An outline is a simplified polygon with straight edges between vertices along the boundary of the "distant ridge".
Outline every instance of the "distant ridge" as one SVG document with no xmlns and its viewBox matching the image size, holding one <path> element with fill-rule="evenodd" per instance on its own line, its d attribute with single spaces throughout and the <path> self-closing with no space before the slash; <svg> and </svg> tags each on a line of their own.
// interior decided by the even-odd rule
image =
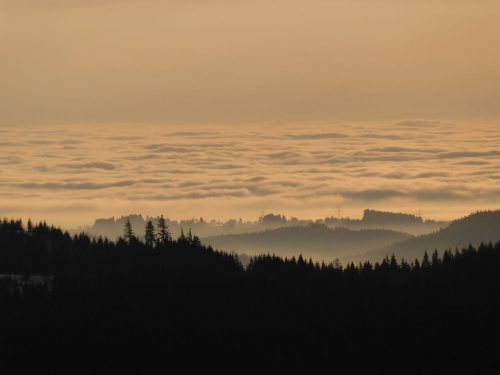
<svg viewBox="0 0 500 375">
<path fill-rule="evenodd" d="M 367 250 L 388 245 L 412 237 L 407 234 L 384 229 L 375 229 L 353 230 L 342 228 L 332 229 L 323 224 L 311 224 L 304 226 L 295 226 L 257 232 L 207 237 L 202 241 L 216 248 L 250 254 L 260 254 L 264 252 L 276 253 L 282 256 L 296 256 L 301 253 L 307 257 L 320 257 L 327 260 L 351 254 L 363 249 Z"/>
<path fill-rule="evenodd" d="M 343 227 L 351 229 L 387 229 L 400 232 L 404 232 L 413 235 L 420 235 L 430 233 L 445 227 L 451 223 L 447 221 L 425 220 L 420 216 L 406 213 L 391 212 L 369 209 L 365 209 L 361 219 L 337 218 L 325 218 L 324 223 L 332 227 Z"/>
<path fill-rule="evenodd" d="M 435 250 L 442 251 L 450 248 L 454 249 L 468 246 L 470 244 L 476 246 L 483 242 L 495 242 L 500 241 L 500 210 L 493 211 L 479 211 L 463 218 L 455 220 L 447 227 L 433 233 L 410 238 L 393 244 L 388 246 L 357 255 L 354 259 L 359 260 L 379 260 L 387 255 L 395 254 L 399 258 L 404 258 L 407 260 L 413 260 L 422 256 L 425 251 L 430 252 Z"/>
<path fill-rule="evenodd" d="M 367 225 L 373 224 L 374 225 L 406 225 L 410 224 L 417 225 L 425 223 L 422 217 L 410 214 L 379 211 L 370 209 L 365 209 L 363 215 L 362 222 Z"/>
<path fill-rule="evenodd" d="M 449 222 L 443 221 L 425 220 L 420 216 L 405 213 L 389 212 L 370 209 L 365 209 L 361 219 L 355 219 L 347 217 L 339 217 L 331 216 L 314 220 L 291 217 L 271 213 L 263 215 L 256 221 L 244 221 L 240 219 L 230 219 L 225 221 L 213 220 L 206 220 L 202 218 L 195 218 L 176 221 L 165 216 L 169 228 L 174 235 L 180 234 L 180 229 L 191 230 L 202 238 L 233 234 L 251 233 L 287 227 L 306 226 L 312 224 L 323 224 L 330 228 L 345 228 L 353 230 L 384 229 L 416 235 L 430 233 L 447 226 Z M 95 220 L 94 225 L 81 227 L 69 231 L 73 233 L 85 232 L 92 236 L 101 236 L 116 240 L 122 233 L 125 221 L 129 219 L 135 229 L 141 232 L 150 218 L 153 222 L 156 218 L 137 214 L 133 214 L 119 217 L 101 218 Z"/>
</svg>

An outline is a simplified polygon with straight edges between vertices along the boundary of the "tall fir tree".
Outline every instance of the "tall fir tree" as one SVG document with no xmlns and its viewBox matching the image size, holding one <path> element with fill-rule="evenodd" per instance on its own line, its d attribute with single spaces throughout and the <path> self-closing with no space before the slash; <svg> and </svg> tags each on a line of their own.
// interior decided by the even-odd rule
<svg viewBox="0 0 500 375">
<path fill-rule="evenodd" d="M 150 248 L 154 247 L 155 241 L 155 228 L 152 221 L 148 220 L 146 224 L 145 231 L 145 242 L 146 246 Z"/>
<path fill-rule="evenodd" d="M 430 264 L 429 256 L 426 250 L 424 253 L 424 255 L 422 260 L 421 267 L 422 269 L 426 269 L 430 267 L 431 263 Z"/>
<path fill-rule="evenodd" d="M 163 215 L 162 215 L 157 218 L 157 222 L 156 241 L 159 246 L 160 246 L 164 245 L 171 241 L 171 234 L 170 234 L 166 220 Z"/>
<path fill-rule="evenodd" d="M 431 261 L 432 266 L 436 266 L 440 264 L 440 260 L 438 252 L 436 248 L 432 254 Z"/>
<path fill-rule="evenodd" d="M 124 239 L 129 245 L 134 243 L 135 241 L 136 243 L 136 237 L 131 223 L 128 217 L 127 219 L 124 226 Z"/>
</svg>

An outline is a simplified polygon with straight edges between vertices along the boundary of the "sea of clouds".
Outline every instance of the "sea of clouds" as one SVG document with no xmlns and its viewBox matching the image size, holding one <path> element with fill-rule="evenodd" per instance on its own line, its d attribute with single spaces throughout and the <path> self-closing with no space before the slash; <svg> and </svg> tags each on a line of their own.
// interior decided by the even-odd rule
<svg viewBox="0 0 500 375">
<path fill-rule="evenodd" d="M 449 219 L 466 214 L 477 209 L 498 208 L 500 200 L 500 125 L 413 120 L 381 123 L 349 123 L 329 121 L 301 123 L 271 122 L 262 124 L 197 126 L 149 125 L 110 125 L 14 127 L 4 126 L 0 130 L 0 216 L 43 218 L 62 226 L 71 227 L 92 222 L 97 217 L 106 217 L 132 213 L 156 215 L 162 213 L 174 218 L 200 217 L 220 219 L 235 218 L 255 219 L 263 213 L 274 212 L 306 218 L 315 218 L 339 214 L 360 217 L 362 209 L 367 207 L 423 214 L 428 217 Z"/>
</svg>

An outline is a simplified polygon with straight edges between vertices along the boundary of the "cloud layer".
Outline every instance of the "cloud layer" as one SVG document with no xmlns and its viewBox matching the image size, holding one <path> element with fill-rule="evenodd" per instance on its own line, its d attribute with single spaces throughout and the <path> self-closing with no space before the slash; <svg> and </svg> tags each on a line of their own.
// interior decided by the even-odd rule
<svg viewBox="0 0 500 375">
<path fill-rule="evenodd" d="M 175 218 L 204 216 L 210 218 L 253 218 L 270 211 L 311 218 L 337 214 L 339 209 L 343 215 L 359 216 L 361 209 L 367 207 L 414 212 L 422 210 L 427 217 L 450 218 L 481 208 L 497 208 L 500 200 L 500 130 L 495 124 L 452 124 L 433 121 L 405 121 L 397 123 L 348 123 L 334 122 L 282 123 L 278 122 L 240 126 L 165 126 L 157 125 L 77 127 L 73 126 L 0 128 L 0 215 L 44 218 L 67 227 L 90 222 L 96 217 L 118 215 L 135 212 L 154 215 L 163 213 Z"/>
</svg>

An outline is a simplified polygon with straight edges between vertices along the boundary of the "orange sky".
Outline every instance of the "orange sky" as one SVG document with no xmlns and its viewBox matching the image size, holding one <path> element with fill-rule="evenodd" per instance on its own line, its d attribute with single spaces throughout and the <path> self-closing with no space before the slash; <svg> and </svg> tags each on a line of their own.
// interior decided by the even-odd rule
<svg viewBox="0 0 500 375">
<path fill-rule="evenodd" d="M 148 0 L 0 0 L 0 124 L 119 122 L 197 123 L 265 121 L 273 119 L 302 120 L 333 118 L 337 119 L 426 118 L 464 119 L 475 118 L 497 119 L 500 114 L 498 99 L 500 95 L 500 2 L 493 0 L 384 0 L 376 1 L 354 0 L 207 0 L 171 1 Z"/>
<path fill-rule="evenodd" d="M 422 210 L 427 217 L 450 219 L 480 208 L 498 208 L 500 193 L 499 161 L 500 137 L 500 2 L 493 0 L 379 0 L 231 0 L 171 0 L 0 0 L 0 215 L 43 218 L 67 226 L 89 223 L 96 217 L 136 213 L 168 215 L 177 218 L 204 216 L 210 218 L 241 217 L 251 219 L 270 211 L 310 218 L 335 214 L 339 205 L 345 214 L 359 217 L 364 207 L 415 212 Z"/>
</svg>

